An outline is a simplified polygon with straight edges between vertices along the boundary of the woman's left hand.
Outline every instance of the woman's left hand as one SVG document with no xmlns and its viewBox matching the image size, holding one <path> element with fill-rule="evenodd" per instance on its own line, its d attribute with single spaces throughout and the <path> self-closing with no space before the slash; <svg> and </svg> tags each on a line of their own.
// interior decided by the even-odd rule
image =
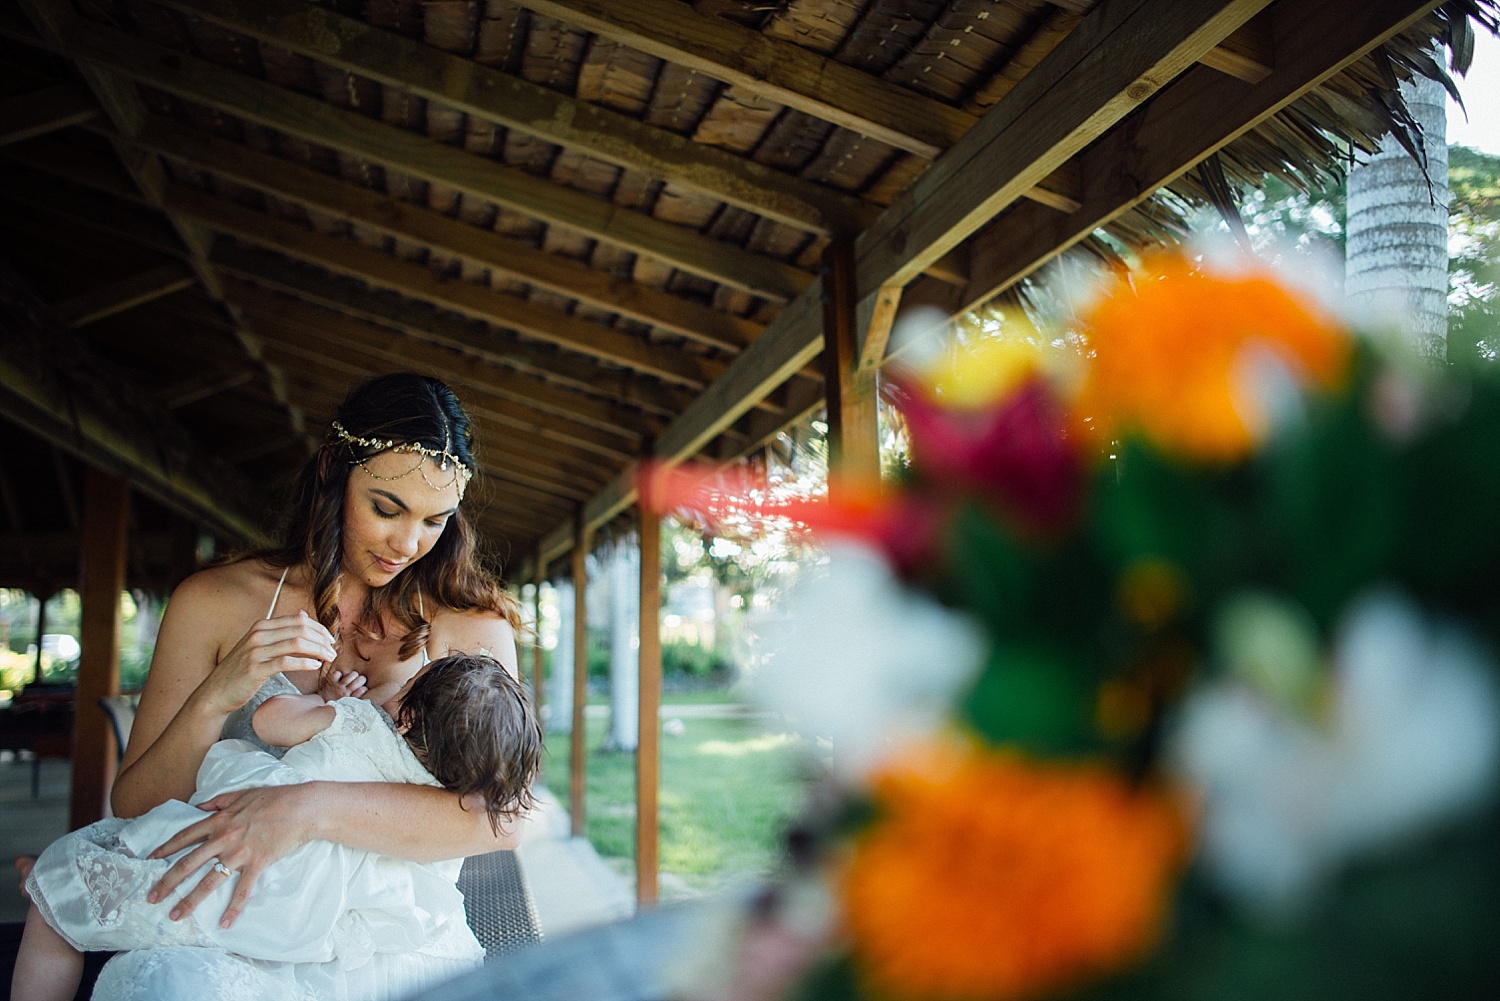
<svg viewBox="0 0 1500 1001">
<path fill-rule="evenodd" d="M 229 928 L 242 911 L 261 873 L 270 865 L 313 839 L 308 784 L 255 788 L 219 795 L 198 805 L 209 814 L 204 819 L 184 829 L 153 852 L 151 858 L 163 858 L 193 846 L 150 890 L 147 901 L 154 903 L 169 896 L 196 871 L 216 860 L 234 874 L 230 876 L 212 868 L 174 907 L 169 917 L 175 921 L 188 916 L 206 896 L 232 877 L 237 881 L 229 904 L 220 920 L 221 927 Z"/>
</svg>

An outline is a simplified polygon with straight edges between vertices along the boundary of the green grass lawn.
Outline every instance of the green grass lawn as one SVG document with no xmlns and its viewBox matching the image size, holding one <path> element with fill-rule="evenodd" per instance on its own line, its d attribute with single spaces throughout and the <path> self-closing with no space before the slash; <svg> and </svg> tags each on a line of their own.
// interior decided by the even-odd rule
<svg viewBox="0 0 1500 1001">
<path fill-rule="evenodd" d="M 770 872 L 779 862 L 785 825 L 800 806 L 804 785 L 800 776 L 797 738 L 762 720 L 685 719 L 683 735 L 661 737 L 662 775 L 660 798 L 660 881 L 663 900 L 688 898 Z M 589 839 L 606 862 L 634 881 L 635 755 L 598 750 L 607 730 L 607 720 L 589 720 L 585 814 Z M 569 737 L 562 734 L 548 734 L 544 781 L 566 806 L 569 795 Z"/>
</svg>

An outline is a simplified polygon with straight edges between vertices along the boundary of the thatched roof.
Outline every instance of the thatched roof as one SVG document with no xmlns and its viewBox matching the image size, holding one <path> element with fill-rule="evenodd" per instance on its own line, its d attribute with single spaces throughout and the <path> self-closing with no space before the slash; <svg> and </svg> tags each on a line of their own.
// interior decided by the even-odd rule
<svg viewBox="0 0 1500 1001">
<path fill-rule="evenodd" d="M 640 455 L 743 457 L 821 405 L 819 271 L 832 241 L 849 241 L 864 318 L 882 316 L 879 295 L 961 311 L 1017 283 L 1048 258 L 1106 232 L 1129 245 L 1171 236 L 1181 202 L 1204 200 L 1218 173 L 1196 169 L 1213 153 L 1229 183 L 1251 184 L 1268 172 L 1311 183 L 1403 117 L 1395 84 L 1412 70 L 1429 71 L 1431 40 L 1461 43 L 1471 16 L 1493 27 L 1489 3 L 1368 0 L 1026 0 L 697 0 L 536 0 L 522 4 L 483 0 L 83 0 L 5 0 L 0 6 L 0 253 L 78 339 L 67 352 L 94 357 L 168 411 L 186 450 L 220 460 L 247 486 L 220 490 L 226 504 L 266 524 L 270 491 L 312 448 L 347 386 L 369 374 L 409 367 L 449 379 L 477 419 L 486 474 L 482 526 L 496 547 L 522 559 L 561 553 L 577 519 L 597 527 L 631 502 L 630 463 Z M 177 500 L 175 508 L 229 536 L 248 530 Z"/>
</svg>

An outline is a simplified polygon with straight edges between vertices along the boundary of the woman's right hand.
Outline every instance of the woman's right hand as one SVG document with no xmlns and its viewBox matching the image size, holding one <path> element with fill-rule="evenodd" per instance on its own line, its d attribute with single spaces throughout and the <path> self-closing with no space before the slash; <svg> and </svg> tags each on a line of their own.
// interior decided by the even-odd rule
<svg viewBox="0 0 1500 1001">
<path fill-rule="evenodd" d="M 336 658 L 337 652 L 333 637 L 326 627 L 300 610 L 295 614 L 256 621 L 239 641 L 212 669 L 198 690 L 210 700 L 212 710 L 226 715 L 247 703 L 268 678 L 278 673 L 319 669 L 323 663 L 332 663 Z"/>
</svg>

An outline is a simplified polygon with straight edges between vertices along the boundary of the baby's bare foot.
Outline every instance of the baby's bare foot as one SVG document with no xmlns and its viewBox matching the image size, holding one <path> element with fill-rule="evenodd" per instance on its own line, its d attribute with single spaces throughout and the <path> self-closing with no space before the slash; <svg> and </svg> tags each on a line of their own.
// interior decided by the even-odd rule
<svg viewBox="0 0 1500 1001">
<path fill-rule="evenodd" d="M 14 861 L 14 865 L 20 874 L 20 894 L 30 902 L 30 898 L 25 888 L 25 883 L 36 863 L 38 856 L 30 855 L 20 855 Z"/>
</svg>

